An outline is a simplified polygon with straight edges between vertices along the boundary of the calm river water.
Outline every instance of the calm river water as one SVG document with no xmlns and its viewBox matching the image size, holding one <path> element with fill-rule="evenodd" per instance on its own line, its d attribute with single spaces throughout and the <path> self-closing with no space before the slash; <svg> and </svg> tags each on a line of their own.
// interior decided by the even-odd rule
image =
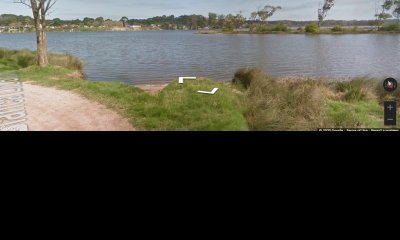
<svg viewBox="0 0 400 240">
<path fill-rule="evenodd" d="M 146 83 L 167 82 L 180 76 L 201 76 L 210 78 L 214 80 L 230 80 L 235 70 L 242 67 L 258 67 L 275 76 L 308 76 L 337 78 L 361 76 L 382 77 L 391 76 L 396 77 L 400 76 L 400 35 L 318 35 L 314 36 L 298 35 L 199 35 L 189 31 L 139 31 L 131 32 L 77 33 L 48 33 L 49 51 L 54 52 L 67 52 L 77 56 L 85 62 L 85 71 L 88 79 L 112 81 L 123 81 L 129 83 Z M 35 49 L 35 36 L 32 32 L 21 34 L 0 34 L 0 47 L 19 49 Z"/>
</svg>

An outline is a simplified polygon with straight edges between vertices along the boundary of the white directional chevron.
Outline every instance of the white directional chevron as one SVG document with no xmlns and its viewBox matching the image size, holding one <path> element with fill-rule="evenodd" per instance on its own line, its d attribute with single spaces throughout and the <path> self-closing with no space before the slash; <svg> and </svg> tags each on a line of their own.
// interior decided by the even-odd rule
<svg viewBox="0 0 400 240">
<path fill-rule="evenodd" d="M 183 84 L 185 79 L 188 80 L 195 80 L 198 78 L 194 77 L 179 77 L 179 84 Z"/>
<path fill-rule="evenodd" d="M 203 91 L 199 91 L 197 92 L 203 94 L 207 94 L 214 95 L 219 89 L 218 88 L 214 88 L 211 92 Z"/>
</svg>

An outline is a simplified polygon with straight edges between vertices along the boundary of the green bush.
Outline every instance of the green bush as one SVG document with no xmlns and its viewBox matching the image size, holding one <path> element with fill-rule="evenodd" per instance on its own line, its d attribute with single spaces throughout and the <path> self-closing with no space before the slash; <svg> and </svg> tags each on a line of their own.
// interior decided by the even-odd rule
<svg viewBox="0 0 400 240">
<path fill-rule="evenodd" d="M 64 67 L 71 70 L 83 71 L 84 67 L 83 63 L 77 58 L 69 54 L 50 54 L 49 57 L 49 62 L 51 65 L 60 66 Z"/>
<path fill-rule="evenodd" d="M 288 26 L 284 24 L 280 24 L 275 26 L 272 28 L 272 31 L 281 32 L 287 32 L 288 30 Z"/>
<path fill-rule="evenodd" d="M 254 32 L 259 33 L 263 33 L 270 32 L 271 30 L 268 26 L 264 25 L 258 25 L 260 26 L 256 26 L 254 30 Z"/>
<path fill-rule="evenodd" d="M 337 25 L 330 30 L 333 32 L 343 32 L 344 30 L 342 26 L 341 25 Z"/>
<path fill-rule="evenodd" d="M 222 32 L 229 33 L 234 31 L 234 28 L 231 26 L 226 26 L 228 27 L 224 27 L 222 30 Z"/>
<path fill-rule="evenodd" d="M 11 58 L 11 56 L 12 56 L 18 52 L 17 50 L 6 49 L 4 48 L 0 48 L 0 59 Z"/>
<path fill-rule="evenodd" d="M 283 24 L 279 24 L 279 25 L 272 26 L 264 25 L 259 25 L 253 28 L 252 31 L 252 32 L 259 33 L 278 32 L 285 32 L 289 31 L 289 29 L 287 25 Z"/>
<path fill-rule="evenodd" d="M 36 61 L 36 55 L 34 52 L 27 50 L 18 51 L 18 52 L 12 56 L 12 59 L 15 59 L 17 64 L 20 68 L 25 68 L 30 66 L 35 65 Z"/>
<path fill-rule="evenodd" d="M 316 23 L 313 23 L 306 25 L 305 30 L 307 33 L 319 33 L 320 31 L 320 26 Z"/>
<path fill-rule="evenodd" d="M 398 32 L 400 31 L 400 24 L 386 24 L 382 27 L 382 31 Z"/>
</svg>

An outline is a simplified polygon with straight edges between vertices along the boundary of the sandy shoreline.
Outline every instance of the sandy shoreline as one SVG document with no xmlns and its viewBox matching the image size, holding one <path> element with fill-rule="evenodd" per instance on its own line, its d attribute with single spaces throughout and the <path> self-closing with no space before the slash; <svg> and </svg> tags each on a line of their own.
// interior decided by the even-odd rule
<svg viewBox="0 0 400 240">
<path fill-rule="evenodd" d="M 152 94 L 156 94 L 160 92 L 166 87 L 168 86 L 168 83 L 158 83 L 154 84 L 138 84 L 133 86 L 141 89 L 147 92 Z"/>
</svg>

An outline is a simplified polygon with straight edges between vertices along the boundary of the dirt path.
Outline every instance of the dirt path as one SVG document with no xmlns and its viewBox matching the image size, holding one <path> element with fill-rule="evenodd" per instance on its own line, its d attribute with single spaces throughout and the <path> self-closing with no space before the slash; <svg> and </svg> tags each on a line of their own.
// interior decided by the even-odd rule
<svg viewBox="0 0 400 240">
<path fill-rule="evenodd" d="M 25 105 L 27 116 L 27 124 L 30 131 L 133 131 L 134 129 L 128 121 L 116 113 L 102 105 L 84 98 L 72 92 L 66 91 L 23 83 L 23 88 L 25 99 Z"/>
</svg>

